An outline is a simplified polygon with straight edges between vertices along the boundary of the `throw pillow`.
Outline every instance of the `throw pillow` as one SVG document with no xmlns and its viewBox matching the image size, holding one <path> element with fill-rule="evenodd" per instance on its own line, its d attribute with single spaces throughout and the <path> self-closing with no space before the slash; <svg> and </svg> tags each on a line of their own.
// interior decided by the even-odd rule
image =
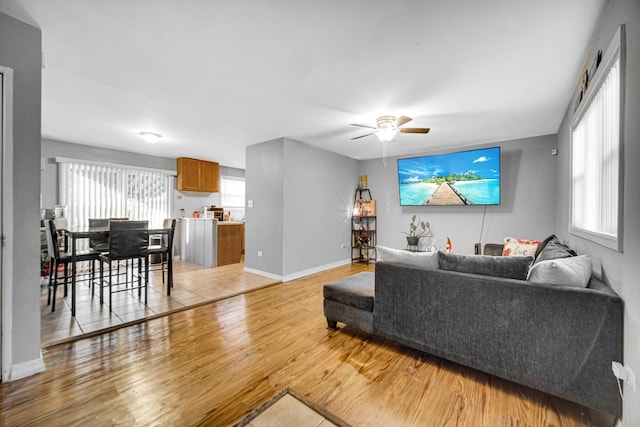
<svg viewBox="0 0 640 427">
<path fill-rule="evenodd" d="M 381 261 L 401 263 L 407 265 L 425 268 L 429 268 L 438 269 L 438 257 L 436 256 L 436 252 L 412 252 L 404 250 L 391 248 L 378 245 L 376 247 L 377 260 Z"/>
<path fill-rule="evenodd" d="M 542 243 L 536 252 L 535 263 L 547 260 L 565 258 L 577 256 L 577 253 L 564 244 L 553 234 Z"/>
<path fill-rule="evenodd" d="M 540 241 L 515 238 L 511 237 L 506 237 L 504 243 L 503 256 L 529 256 L 534 257 L 536 250 L 540 244 Z"/>
<path fill-rule="evenodd" d="M 521 256 L 513 257 L 503 257 L 487 255 L 463 255 L 443 252 L 439 250 L 438 254 L 440 269 L 488 276 L 508 278 L 512 279 L 525 280 L 531 263 L 534 258 Z"/>
<path fill-rule="evenodd" d="M 592 270 L 592 265 L 590 259 L 585 255 L 575 256 L 575 257 L 546 260 L 536 263 L 530 270 L 527 280 L 534 283 L 580 287 L 587 287 L 591 278 Z"/>
</svg>

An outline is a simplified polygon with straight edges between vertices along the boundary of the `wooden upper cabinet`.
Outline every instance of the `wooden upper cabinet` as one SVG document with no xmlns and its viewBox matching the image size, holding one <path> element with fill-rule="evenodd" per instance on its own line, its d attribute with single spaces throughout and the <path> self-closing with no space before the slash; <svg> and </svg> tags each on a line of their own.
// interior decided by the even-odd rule
<svg viewBox="0 0 640 427">
<path fill-rule="evenodd" d="M 219 191 L 218 185 L 219 175 L 219 167 L 218 163 L 189 158 L 182 157 L 177 159 L 177 189 L 180 191 L 189 191 L 213 193 Z"/>
</svg>

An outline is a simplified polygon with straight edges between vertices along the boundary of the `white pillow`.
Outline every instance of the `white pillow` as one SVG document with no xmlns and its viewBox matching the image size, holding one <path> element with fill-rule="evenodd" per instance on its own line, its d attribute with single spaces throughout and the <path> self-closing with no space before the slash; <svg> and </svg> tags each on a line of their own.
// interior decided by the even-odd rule
<svg viewBox="0 0 640 427">
<path fill-rule="evenodd" d="M 436 269 L 439 267 L 437 253 L 436 251 L 430 252 L 413 252 L 405 250 L 390 248 L 378 245 L 376 247 L 377 257 L 377 261 L 395 262 L 407 265 L 425 268 L 432 268 Z"/>
<path fill-rule="evenodd" d="M 592 271 L 592 264 L 587 255 L 581 255 L 580 256 L 565 258 L 541 261 L 533 265 L 528 274 L 527 280 L 534 283 L 580 287 L 587 287 L 591 277 Z"/>
</svg>

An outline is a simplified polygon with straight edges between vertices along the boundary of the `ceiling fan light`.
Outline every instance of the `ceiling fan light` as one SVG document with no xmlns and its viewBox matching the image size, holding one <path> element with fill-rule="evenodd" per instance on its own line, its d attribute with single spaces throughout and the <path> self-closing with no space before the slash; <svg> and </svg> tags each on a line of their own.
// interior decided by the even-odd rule
<svg viewBox="0 0 640 427">
<path fill-rule="evenodd" d="M 380 129 L 375 132 L 377 137 L 378 137 L 381 142 L 390 142 L 395 136 L 397 132 L 395 129 L 391 128 L 382 128 L 384 129 Z"/>
<path fill-rule="evenodd" d="M 156 143 L 163 137 L 160 134 L 152 132 L 140 132 L 139 134 L 149 143 Z"/>
</svg>

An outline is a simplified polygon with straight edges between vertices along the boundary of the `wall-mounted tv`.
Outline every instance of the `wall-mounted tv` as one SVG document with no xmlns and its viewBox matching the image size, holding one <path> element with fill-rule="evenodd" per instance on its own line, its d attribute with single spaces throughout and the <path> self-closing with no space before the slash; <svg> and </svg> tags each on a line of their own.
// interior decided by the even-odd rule
<svg viewBox="0 0 640 427">
<path fill-rule="evenodd" d="M 408 158 L 398 160 L 398 175 L 400 206 L 441 206 L 464 205 L 500 205 L 500 147 L 493 147 L 480 149 L 443 154 Z"/>
</svg>

